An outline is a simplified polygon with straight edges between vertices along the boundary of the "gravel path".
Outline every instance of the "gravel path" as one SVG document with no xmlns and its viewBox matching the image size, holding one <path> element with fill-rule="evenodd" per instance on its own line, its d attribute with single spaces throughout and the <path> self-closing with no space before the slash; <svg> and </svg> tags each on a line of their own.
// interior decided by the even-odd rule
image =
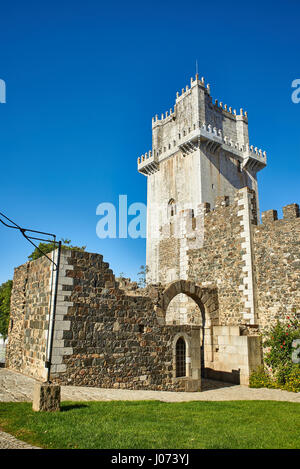
<svg viewBox="0 0 300 469">
<path fill-rule="evenodd" d="M 226 383 L 209 380 L 203 380 L 203 392 L 177 392 L 142 390 L 110 389 L 88 387 L 66 386 L 61 386 L 61 401 L 100 401 L 123 400 L 158 400 L 166 402 L 182 402 L 198 400 L 205 401 L 249 400 L 270 400 L 296 402 L 300 403 L 300 393 L 293 393 L 286 391 L 274 389 L 252 389 L 245 386 Z M 0 402 L 18 402 L 31 401 L 33 396 L 34 379 L 4 368 L 0 368 Z"/>
<path fill-rule="evenodd" d="M 40 449 L 40 448 L 28 445 L 28 444 L 22 441 L 18 440 L 11 435 L 7 433 L 0 431 L 0 449 Z"/>
</svg>

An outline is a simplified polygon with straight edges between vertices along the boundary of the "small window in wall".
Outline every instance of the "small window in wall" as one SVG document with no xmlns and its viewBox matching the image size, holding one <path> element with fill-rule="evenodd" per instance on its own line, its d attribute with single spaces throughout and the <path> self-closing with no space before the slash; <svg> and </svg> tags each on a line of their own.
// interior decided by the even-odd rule
<svg viewBox="0 0 300 469">
<path fill-rule="evenodd" d="M 168 217 L 172 217 L 172 216 L 176 215 L 176 204 L 174 199 L 170 199 L 168 203 Z"/>
<path fill-rule="evenodd" d="M 177 340 L 176 347 L 176 377 L 185 377 L 186 375 L 186 347 L 185 340 L 181 337 Z"/>
<path fill-rule="evenodd" d="M 242 172 L 241 163 L 240 161 L 237 161 L 237 166 L 238 172 Z"/>
</svg>

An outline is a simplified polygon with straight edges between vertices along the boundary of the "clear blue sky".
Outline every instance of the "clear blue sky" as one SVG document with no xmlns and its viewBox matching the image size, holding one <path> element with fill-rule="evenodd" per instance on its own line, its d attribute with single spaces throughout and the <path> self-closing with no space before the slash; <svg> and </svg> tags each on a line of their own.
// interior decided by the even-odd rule
<svg viewBox="0 0 300 469">
<path fill-rule="evenodd" d="M 151 118 L 174 105 L 176 92 L 188 84 L 198 59 L 199 72 L 211 85 L 211 96 L 237 109 L 243 108 L 248 111 L 250 142 L 268 152 L 268 167 L 259 174 L 260 204 L 262 210 L 279 209 L 288 203 L 299 202 L 300 135 L 299 130 L 300 104 L 291 102 L 292 81 L 300 77 L 299 29 L 300 5 L 299 0 L 273 1 L 163 1 L 141 2 L 116 0 L 112 2 L 90 1 L 12 1 L 1 4 L 0 31 L 0 77 L 7 83 L 7 104 L 0 104 L 1 210 L 21 225 L 56 233 L 60 237 L 70 238 L 73 244 L 86 245 L 88 251 L 102 253 L 117 275 L 122 272 L 134 278 L 145 260 L 145 240 L 101 240 L 96 235 L 96 207 L 101 201 L 117 203 L 119 194 L 128 194 L 128 202 L 146 202 L 146 178 L 136 171 L 136 158 L 151 148 Z M 17 232 L 0 227 L 0 283 L 13 276 L 13 267 L 24 263 L 33 249 Z"/>
</svg>

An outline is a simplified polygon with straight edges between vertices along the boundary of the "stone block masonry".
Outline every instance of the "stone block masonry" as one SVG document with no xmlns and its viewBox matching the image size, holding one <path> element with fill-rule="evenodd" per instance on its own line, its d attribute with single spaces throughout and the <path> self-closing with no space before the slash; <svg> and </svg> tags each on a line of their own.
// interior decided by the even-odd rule
<svg viewBox="0 0 300 469">
<path fill-rule="evenodd" d="M 89 253 L 65 250 L 62 255 L 59 276 L 59 292 L 55 322 L 51 374 L 50 378 L 54 383 L 115 388 L 169 390 L 199 389 L 200 377 L 200 335 L 198 326 L 168 326 L 156 315 L 156 307 L 163 287 L 153 287 L 129 296 L 119 287 L 111 270 L 101 255 Z M 44 381 L 46 375 L 45 364 L 49 311 L 51 270 L 48 260 L 43 258 L 28 263 L 16 270 L 12 303 L 11 328 L 7 349 L 7 367 Z M 184 380 L 176 377 L 176 365 L 173 354 L 175 337 L 180 337 L 184 335 L 187 344 L 186 365 L 187 372 Z M 32 288 L 32 276 L 38 272 L 43 282 L 37 282 L 36 290 Z M 198 380 L 188 386 L 185 380 L 192 381 Z M 190 356 L 188 350 L 194 351 Z M 198 360 L 195 351 L 199 352 Z"/>
<path fill-rule="evenodd" d="M 11 311 L 8 341 L 6 349 L 6 366 L 42 380 L 46 377 L 44 365 L 46 356 L 47 337 L 49 314 L 50 288 L 51 265 L 48 259 L 41 258 L 35 261 L 27 263 L 15 269 L 11 302 Z"/>
<path fill-rule="evenodd" d="M 299 206 L 294 203 L 283 208 L 283 219 L 278 220 L 277 211 L 271 210 L 262 213 L 262 223 L 258 225 L 256 205 L 256 199 L 253 192 L 248 187 L 238 191 L 234 199 L 222 205 L 217 204 L 214 211 L 205 210 L 202 226 L 204 238 L 200 247 L 188 249 L 189 269 L 188 278 L 192 280 L 199 285 L 205 285 L 209 282 L 217 286 L 220 309 L 220 324 L 226 325 L 235 324 L 246 324 L 263 328 L 273 323 L 278 319 L 284 319 L 287 315 L 295 313 L 299 315 L 300 311 L 300 229 Z M 193 227 L 197 238 L 197 222 Z"/>
<path fill-rule="evenodd" d="M 288 316 L 296 314 L 300 318 L 300 229 L 299 204 L 291 204 L 283 207 L 283 219 L 278 219 L 277 210 L 271 210 L 262 213 L 262 224 L 253 227 L 253 243 L 254 273 L 256 278 L 257 298 L 257 308 L 258 322 L 261 327 L 266 327 L 280 319 L 286 319 Z"/>
<path fill-rule="evenodd" d="M 73 279 L 73 285 L 68 287 L 69 296 L 65 298 L 70 305 L 63 319 L 68 325 L 69 330 L 64 330 L 62 347 L 69 352 L 63 355 L 62 365 L 65 369 L 54 370 L 52 376 L 59 384 L 67 384 L 134 389 L 152 389 L 185 390 L 185 384 L 175 379 L 172 346 L 175 335 L 181 332 L 190 337 L 193 327 L 187 326 L 163 326 L 159 324 L 155 311 L 155 303 L 152 298 L 145 296 L 128 296 L 120 289 L 107 263 L 103 262 L 102 256 L 86 253 L 72 252 L 68 262 L 72 269 L 66 269 L 66 276 Z"/>
</svg>

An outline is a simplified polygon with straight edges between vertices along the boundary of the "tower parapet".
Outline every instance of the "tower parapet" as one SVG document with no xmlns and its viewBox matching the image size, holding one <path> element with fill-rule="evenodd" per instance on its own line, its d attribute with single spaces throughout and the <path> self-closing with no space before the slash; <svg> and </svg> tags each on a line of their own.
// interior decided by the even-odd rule
<svg viewBox="0 0 300 469">
<path fill-rule="evenodd" d="M 170 142 L 167 147 L 165 146 L 157 150 L 151 150 L 138 158 L 138 171 L 147 175 L 159 170 L 159 163 L 164 159 L 168 158 L 180 150 L 183 156 L 194 151 L 200 147 L 200 143 L 205 143 L 208 150 L 214 155 L 218 149 L 222 149 L 230 153 L 241 163 L 243 167 L 248 168 L 257 172 L 265 167 L 267 163 L 267 156 L 266 152 L 252 145 L 240 143 L 239 141 L 234 141 L 227 136 L 223 136 L 223 131 L 204 122 L 203 124 L 198 123 L 193 129 L 189 128 L 187 132 L 183 130 L 183 137 L 180 136 L 180 142 L 173 141 L 173 146 Z"/>
<path fill-rule="evenodd" d="M 138 159 L 138 172 L 147 175 L 159 170 L 160 163 L 180 151 L 184 157 L 199 147 L 202 142 L 210 153 L 214 154 L 221 149 L 230 153 L 243 167 L 255 173 L 266 166 L 266 152 L 249 145 L 248 130 L 248 113 L 241 108 L 239 114 L 229 106 L 216 100 L 213 105 L 210 93 L 210 85 L 205 85 L 205 80 L 197 75 L 195 79 L 191 78 L 190 87 L 182 88 L 181 95 L 178 91 L 174 107 L 162 114 L 160 120 L 157 114 L 152 120 L 152 143 L 151 158 L 149 152 Z"/>
</svg>

